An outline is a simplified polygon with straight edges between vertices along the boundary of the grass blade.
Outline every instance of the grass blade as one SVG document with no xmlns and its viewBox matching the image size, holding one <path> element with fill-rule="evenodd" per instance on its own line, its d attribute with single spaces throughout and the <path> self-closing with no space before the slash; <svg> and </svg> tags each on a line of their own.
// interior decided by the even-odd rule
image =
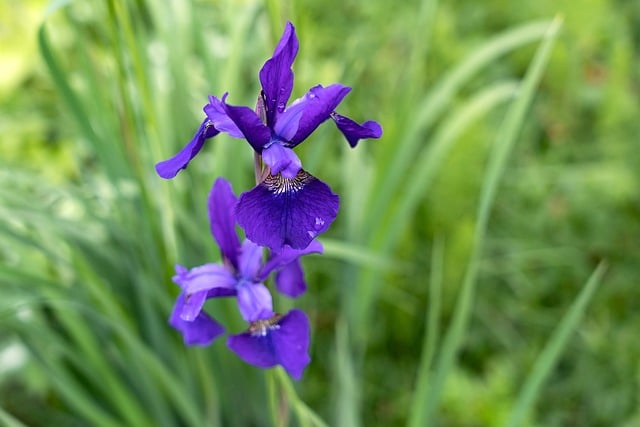
<svg viewBox="0 0 640 427">
<path fill-rule="evenodd" d="M 478 270 L 479 258 L 483 247 L 492 205 L 496 194 L 500 178 L 504 172 L 508 156 L 524 121 L 525 115 L 533 97 L 561 26 L 561 19 L 557 18 L 549 26 L 542 44 L 538 49 L 525 77 L 520 94 L 508 114 L 498 136 L 495 146 L 490 158 L 480 197 L 477 222 L 472 251 L 462 287 L 458 299 L 451 325 L 445 337 L 433 381 L 425 402 L 425 413 L 426 425 L 430 424 L 433 418 L 445 385 L 446 379 L 453 366 L 465 333 L 466 326 L 470 317 Z"/>
</svg>

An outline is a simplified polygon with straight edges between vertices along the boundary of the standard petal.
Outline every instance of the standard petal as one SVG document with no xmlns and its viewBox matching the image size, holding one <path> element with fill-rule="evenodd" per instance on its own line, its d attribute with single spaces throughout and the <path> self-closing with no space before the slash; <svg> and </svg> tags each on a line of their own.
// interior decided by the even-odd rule
<svg viewBox="0 0 640 427">
<path fill-rule="evenodd" d="M 218 288 L 234 290 L 236 281 L 234 275 L 221 265 L 215 264 L 207 264 L 187 270 L 180 266 L 181 268 L 176 267 L 177 274 L 171 279 L 179 285 L 186 294 L 192 294 L 203 291 L 208 291 Z"/>
<path fill-rule="evenodd" d="M 233 121 L 228 116 L 226 113 L 223 102 L 214 96 L 209 96 L 209 104 L 205 105 L 203 109 L 206 114 L 217 130 L 224 132 L 235 138 L 244 138 L 243 134 Z"/>
<path fill-rule="evenodd" d="M 288 21 L 284 31 L 271 59 L 267 60 L 260 71 L 259 76 L 265 98 L 267 121 L 267 125 L 272 126 L 276 121 L 277 116 L 284 111 L 285 106 L 291 94 L 294 76 L 291 67 L 298 51 L 299 45 L 294 26 Z"/>
<path fill-rule="evenodd" d="M 333 112 L 332 111 L 331 116 L 338 128 L 343 134 L 352 148 L 355 147 L 360 139 L 371 138 L 380 138 L 382 134 L 382 128 L 380 124 L 374 121 L 367 121 L 360 125 L 356 122 L 346 117 Z"/>
<path fill-rule="evenodd" d="M 273 316 L 273 311 L 272 298 L 268 288 L 261 283 L 253 283 L 247 282 L 237 287 L 238 308 L 244 320 L 251 322 Z"/>
<path fill-rule="evenodd" d="M 296 298 L 301 295 L 306 291 L 307 287 L 304 277 L 304 273 L 301 265 L 300 260 L 295 260 L 278 271 L 275 276 L 275 281 L 276 287 L 279 292 L 292 298 Z"/>
<path fill-rule="evenodd" d="M 203 146 L 206 139 L 212 138 L 219 133 L 210 120 L 207 117 L 201 124 L 191 141 L 174 156 L 169 159 L 159 162 L 155 166 L 157 174 L 161 177 L 166 179 L 170 179 L 176 176 L 179 171 L 186 168 L 191 160 L 197 155 Z"/>
<path fill-rule="evenodd" d="M 285 244 L 295 249 L 305 249 L 317 235 L 327 230 L 336 217 L 339 206 L 339 198 L 326 184 L 301 169 L 294 179 L 270 175 L 260 184 L 250 191 L 242 194 L 236 209 L 236 217 L 239 224 L 245 231 L 247 238 L 261 246 L 266 246 L 277 253 Z"/>
<path fill-rule="evenodd" d="M 182 333 L 184 341 L 186 345 L 194 345 L 205 346 L 210 344 L 217 337 L 224 333 L 224 328 L 207 314 L 202 312 L 192 321 L 185 321 L 180 317 L 181 311 L 183 294 L 180 294 L 177 300 L 169 320 L 170 325 Z"/>
<path fill-rule="evenodd" d="M 289 140 L 292 147 L 297 145 L 303 141 L 322 123 L 327 120 L 335 109 L 346 95 L 350 92 L 351 88 L 340 84 L 334 84 L 324 88 L 320 85 L 311 88 L 307 94 L 301 99 L 296 101 L 290 108 L 297 108 L 298 103 L 302 103 L 304 107 L 302 114 L 298 121 L 298 126 L 295 135 Z"/>
<path fill-rule="evenodd" d="M 269 143 L 271 136 L 271 132 L 270 128 L 263 124 L 256 112 L 245 106 L 233 106 L 225 103 L 224 106 L 225 111 L 229 118 L 233 121 L 249 143 L 253 147 L 256 152 L 260 153 L 265 145 Z M 223 96 L 223 103 L 225 99 Z"/>
<path fill-rule="evenodd" d="M 269 258 L 265 264 L 258 278 L 261 281 L 265 280 L 270 273 L 275 270 L 278 270 L 295 261 L 300 257 L 307 254 L 316 253 L 323 253 L 323 246 L 319 241 L 313 240 L 305 249 L 294 249 L 288 246 L 284 246 L 280 252 L 272 252 Z"/>
<path fill-rule="evenodd" d="M 217 178 L 213 185 L 208 198 L 208 210 L 212 235 L 218 244 L 222 253 L 232 264 L 236 269 L 238 265 L 238 254 L 240 250 L 240 242 L 237 235 L 235 227 L 236 222 L 235 217 L 235 207 L 237 203 L 237 199 L 233 191 L 230 183 L 223 178 Z"/>
<path fill-rule="evenodd" d="M 267 148 L 263 149 L 262 154 L 262 158 L 265 164 L 269 166 L 272 175 L 276 175 L 280 172 L 286 178 L 291 179 L 295 177 L 302 166 L 300 160 L 292 149 L 283 146 L 278 142 L 272 144 Z"/>
<path fill-rule="evenodd" d="M 276 349 L 278 362 L 294 379 L 299 380 L 302 376 L 303 371 L 310 361 L 310 357 L 308 353 L 310 332 L 309 321 L 306 315 L 300 310 L 294 309 L 281 319 L 279 323 L 280 328 L 272 332 L 273 347 Z"/>
<path fill-rule="evenodd" d="M 245 239 L 242 245 L 241 252 L 239 257 L 238 268 L 241 277 L 249 281 L 254 281 L 260 271 L 262 266 L 263 252 L 262 247 L 249 240 Z"/>
</svg>

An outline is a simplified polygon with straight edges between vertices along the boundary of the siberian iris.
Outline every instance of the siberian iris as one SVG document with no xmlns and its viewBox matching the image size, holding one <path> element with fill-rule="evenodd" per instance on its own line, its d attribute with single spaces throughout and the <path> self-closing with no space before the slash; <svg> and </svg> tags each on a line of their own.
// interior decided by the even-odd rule
<svg viewBox="0 0 640 427">
<path fill-rule="evenodd" d="M 213 236 L 221 249 L 223 264 L 207 264 L 189 269 L 178 265 L 173 280 L 181 287 L 181 292 L 176 301 L 169 323 L 182 333 L 186 344 L 191 345 L 207 345 L 224 332 L 222 326 L 201 309 L 208 298 L 236 296 L 241 316 L 249 323 L 264 321 L 274 317 L 271 294 L 263 282 L 272 272 L 276 272 L 275 277 L 276 287 L 280 292 L 292 297 L 298 297 L 306 288 L 303 272 L 298 258 L 305 254 L 323 251 L 319 242 L 314 242 L 303 250 L 296 250 L 285 246 L 281 252 L 272 252 L 266 261 L 263 261 L 263 248 L 248 240 L 241 243 L 235 231 L 236 222 L 234 213 L 237 199 L 228 182 L 222 178 L 218 178 L 214 184 L 208 199 L 210 226 Z"/>
<path fill-rule="evenodd" d="M 337 215 L 339 200 L 327 185 L 304 170 L 300 160 L 292 149 L 302 142 L 324 121 L 332 119 L 352 147 L 356 146 L 359 140 L 365 138 L 379 138 L 382 133 L 381 125 L 374 121 L 367 121 L 361 124 L 347 117 L 338 114 L 335 110 L 352 88 L 339 84 L 334 84 L 324 87 L 320 85 L 313 87 L 303 96 L 287 105 L 293 89 L 293 76 L 292 65 L 298 51 L 299 45 L 293 25 L 288 22 L 271 58 L 266 61 L 259 73 L 261 88 L 257 112 L 248 107 L 231 105 L 226 102 L 227 93 L 220 99 L 212 95 L 204 109 L 207 116 L 190 142 L 174 157 L 156 165 L 157 174 L 165 178 L 171 178 L 187 166 L 191 159 L 200 151 L 205 141 L 222 131 L 234 137 L 245 138 L 267 167 L 258 174 L 261 182 L 252 190 L 243 194 L 237 207 L 237 219 L 249 239 L 258 244 L 278 251 L 286 245 L 298 249 L 305 248 L 319 234 L 327 230 Z"/>
</svg>

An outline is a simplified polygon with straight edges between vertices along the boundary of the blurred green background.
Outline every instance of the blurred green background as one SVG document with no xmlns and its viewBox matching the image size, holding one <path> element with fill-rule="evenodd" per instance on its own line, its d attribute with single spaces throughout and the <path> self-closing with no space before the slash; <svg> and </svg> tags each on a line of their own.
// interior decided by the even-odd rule
<svg viewBox="0 0 640 427">
<path fill-rule="evenodd" d="M 640 247 L 640 102 L 640 2 L 619 0 L 549 1 L 472 0 L 385 2 L 351 0 L 297 1 L 26 1 L 0 3 L 0 424 L 11 426 L 201 426 L 325 425 L 550 426 L 640 426 Z M 279 311 L 298 306 L 310 314 L 312 329 L 311 362 L 301 382 L 293 384 L 279 370 L 264 372 L 238 361 L 220 339 L 208 348 L 187 348 L 166 323 L 177 288 L 170 280 L 175 262 L 189 267 L 218 260 L 219 253 L 208 233 L 205 198 L 215 176 L 229 177 L 237 193 L 252 187 L 252 156 L 245 143 L 220 136 L 171 182 L 156 177 L 153 166 L 186 144 L 202 119 L 207 96 L 228 93 L 232 104 L 252 105 L 259 89 L 257 71 L 272 52 L 287 19 L 295 24 L 300 42 L 293 97 L 300 97 L 311 85 L 338 82 L 354 87 L 338 111 L 357 120 L 373 119 L 382 123 L 385 135 L 350 149 L 332 125 L 324 125 L 297 151 L 307 170 L 329 183 L 342 199 L 340 217 L 323 239 L 327 253 L 304 260 L 310 290 L 300 300 L 277 299 Z M 215 301 L 206 306 L 233 334 L 244 328 L 232 301 Z"/>
</svg>

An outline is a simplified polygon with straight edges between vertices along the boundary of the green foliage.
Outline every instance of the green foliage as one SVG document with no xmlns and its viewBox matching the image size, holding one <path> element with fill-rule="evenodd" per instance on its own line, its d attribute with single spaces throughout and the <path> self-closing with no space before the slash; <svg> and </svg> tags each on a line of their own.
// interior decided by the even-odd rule
<svg viewBox="0 0 640 427">
<path fill-rule="evenodd" d="M 0 425 L 192 426 L 523 425 L 631 425 L 638 420 L 638 290 L 639 181 L 637 71 L 640 12 L 632 3 L 590 0 L 577 7 L 572 2 L 434 1 L 397 3 L 334 0 L 133 2 L 106 0 L 102 2 L 51 2 L 39 28 L 33 13 L 37 0 L 6 13 L 24 16 L 25 52 L 40 50 L 40 60 L 28 57 L 1 81 L 0 190 L 0 361 L 22 353 L 12 369 L 0 367 Z M 332 126 L 324 126 L 298 149 L 306 167 L 341 195 L 340 217 L 323 240 L 327 254 L 304 260 L 310 291 L 294 304 L 308 311 L 312 321 L 312 362 L 300 383 L 293 384 L 281 369 L 263 372 L 239 361 L 220 341 L 207 348 L 186 348 L 166 320 L 178 288 L 170 282 L 175 263 L 191 266 L 219 259 L 208 231 L 205 197 L 216 175 L 230 178 L 237 192 L 251 188 L 253 157 L 246 144 L 219 135 L 178 178 L 167 182 L 155 176 L 153 164 L 175 153 L 191 137 L 202 116 L 206 95 L 228 92 L 232 103 L 251 105 L 258 91 L 257 71 L 272 50 L 286 19 L 295 23 L 300 40 L 294 98 L 314 84 L 340 82 L 354 87 L 340 111 L 359 120 L 373 118 L 383 123 L 384 137 L 350 150 Z M 208 302 L 232 333 L 244 328 L 232 301 Z M 0 49 L 0 58 L 9 65 L 17 50 Z M 278 297 L 280 310 L 294 303 Z M 15 37 L 1 43 L 15 46 Z"/>
</svg>

